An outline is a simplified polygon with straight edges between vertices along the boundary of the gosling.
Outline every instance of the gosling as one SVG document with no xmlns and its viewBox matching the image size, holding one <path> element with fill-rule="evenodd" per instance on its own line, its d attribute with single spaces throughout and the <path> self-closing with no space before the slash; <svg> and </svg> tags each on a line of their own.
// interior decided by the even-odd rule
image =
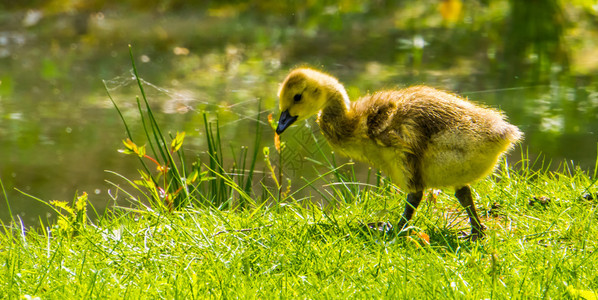
<svg viewBox="0 0 598 300">
<path fill-rule="evenodd" d="M 317 121 L 322 133 L 334 150 L 355 160 L 367 162 L 380 169 L 399 187 L 408 192 L 406 207 L 397 227 L 402 230 L 411 219 L 422 199 L 424 188 L 454 187 L 456 197 L 468 214 L 471 227 L 470 241 L 484 236 L 484 227 L 481 223 L 472 198 L 470 184 L 490 174 L 494 169 L 500 157 L 522 138 L 523 134 L 517 127 L 508 123 L 500 111 L 476 105 L 461 97 L 426 86 L 416 86 L 398 90 L 386 90 L 362 97 L 355 102 L 351 102 L 342 84 L 334 77 L 311 68 L 299 68 L 290 72 L 282 84 L 278 93 L 281 113 L 276 131 L 280 135 L 292 124 L 318 113 Z"/>
</svg>

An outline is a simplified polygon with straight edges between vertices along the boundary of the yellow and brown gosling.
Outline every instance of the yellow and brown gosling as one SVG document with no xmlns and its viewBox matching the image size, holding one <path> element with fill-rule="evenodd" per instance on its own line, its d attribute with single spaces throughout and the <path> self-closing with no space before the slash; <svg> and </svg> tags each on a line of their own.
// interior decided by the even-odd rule
<svg viewBox="0 0 598 300">
<path fill-rule="evenodd" d="M 474 240 L 483 236 L 483 227 L 476 211 L 469 184 L 491 173 L 502 155 L 523 137 L 518 127 L 508 123 L 500 111 L 477 105 L 461 97 L 426 86 L 416 86 L 398 90 L 386 90 L 362 97 L 355 102 L 351 102 L 342 84 L 334 77 L 311 68 L 299 68 L 290 72 L 282 84 L 278 94 L 281 113 L 276 131 L 279 135 L 292 124 L 318 113 L 317 121 L 324 136 L 335 150 L 353 159 L 367 162 L 385 172 L 395 184 L 408 192 L 407 204 L 397 228 L 402 229 L 411 218 L 421 201 L 424 188 L 455 187 L 455 195 L 468 214 L 471 226 L 470 238 Z"/>
</svg>

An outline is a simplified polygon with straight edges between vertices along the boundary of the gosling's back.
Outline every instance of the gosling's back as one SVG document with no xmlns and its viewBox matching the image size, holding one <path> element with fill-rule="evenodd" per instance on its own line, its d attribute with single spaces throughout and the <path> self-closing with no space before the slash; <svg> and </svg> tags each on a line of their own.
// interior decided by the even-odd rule
<svg viewBox="0 0 598 300">
<path fill-rule="evenodd" d="M 502 154 L 521 138 L 522 134 L 516 127 L 506 122 L 502 113 L 496 110 L 479 106 L 457 96 L 425 86 L 418 86 L 400 90 L 384 91 L 363 97 L 357 101 L 351 103 L 351 107 L 342 123 L 331 124 L 326 120 L 339 120 L 339 118 L 327 118 L 327 114 L 335 114 L 334 110 L 324 110 L 318 120 L 323 132 L 334 148 L 355 159 L 368 161 L 388 173 L 397 184 L 410 191 L 419 191 L 427 187 L 463 186 L 489 174 Z M 346 130 L 350 126 L 354 130 Z"/>
</svg>

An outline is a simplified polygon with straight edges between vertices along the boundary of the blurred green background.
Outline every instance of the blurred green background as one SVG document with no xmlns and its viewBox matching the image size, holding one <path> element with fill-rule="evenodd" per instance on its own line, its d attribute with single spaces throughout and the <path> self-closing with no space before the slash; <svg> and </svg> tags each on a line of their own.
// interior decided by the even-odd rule
<svg viewBox="0 0 598 300">
<path fill-rule="evenodd" d="M 45 200 L 71 200 L 76 191 L 86 191 L 99 211 L 113 203 L 114 188 L 103 180 L 110 180 L 125 185 L 122 179 L 103 171 L 112 170 L 131 178 L 138 177 L 136 160 L 116 152 L 125 136 L 124 128 L 104 89 L 103 79 L 137 134 L 142 133 L 134 97 L 138 94 L 131 71 L 127 45 L 132 45 L 139 72 L 146 85 L 149 98 L 166 132 L 186 131 L 188 137 L 184 147 L 190 157 L 204 152 L 202 113 L 220 121 L 224 141 L 233 148 L 251 144 L 258 113 L 264 121 L 269 113 L 278 116 L 276 94 L 279 83 L 293 66 L 307 65 L 323 69 L 339 77 L 353 99 L 374 90 L 424 84 L 460 93 L 475 101 L 502 109 L 526 134 L 524 149 L 532 160 L 541 157 L 555 168 L 564 162 L 592 171 L 596 161 L 598 118 L 598 2 L 582 0 L 521 0 L 317 1 L 263 1 L 103 0 L 7 1 L 0 1 L 0 173 L 13 213 L 32 224 L 49 216 L 44 205 L 18 192 L 15 188 Z M 323 140 L 312 141 L 311 132 L 319 131 L 309 121 L 288 136 L 290 148 L 296 149 L 286 161 L 286 175 L 292 178 L 313 168 L 304 158 L 315 154 L 310 146 Z M 272 146 L 273 131 L 262 121 L 264 132 L 262 146 Z M 0 201 L 0 219 L 10 219 L 5 201 Z M 521 156 L 517 148 L 509 159 L 515 161 Z"/>
</svg>

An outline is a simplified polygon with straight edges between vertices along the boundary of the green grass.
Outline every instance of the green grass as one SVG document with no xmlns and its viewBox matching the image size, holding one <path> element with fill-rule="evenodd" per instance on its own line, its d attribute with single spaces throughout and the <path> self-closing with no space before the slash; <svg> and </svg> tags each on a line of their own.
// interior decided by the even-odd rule
<svg viewBox="0 0 598 300">
<path fill-rule="evenodd" d="M 288 297 L 327 298 L 365 297 L 412 298 L 554 298 L 571 297 L 578 291 L 598 291 L 598 256 L 596 252 L 598 228 L 596 202 L 583 199 L 584 194 L 595 191 L 592 180 L 582 171 L 546 172 L 534 173 L 528 170 L 502 168 L 497 175 L 474 185 L 481 211 L 487 211 L 494 202 L 501 206 L 490 213 L 481 213 L 489 236 L 477 244 L 457 239 L 459 230 L 468 229 L 464 213 L 451 195 L 441 193 L 435 202 L 423 203 L 413 222 L 414 231 L 428 233 L 430 244 L 412 234 L 391 239 L 362 232 L 360 223 L 379 219 L 379 211 L 386 208 L 389 218 L 398 218 L 402 209 L 402 196 L 391 191 L 379 193 L 375 189 L 367 190 L 353 204 L 342 204 L 323 210 L 315 206 L 291 204 L 281 208 L 263 206 L 245 210 L 187 209 L 170 213 L 116 211 L 94 223 L 85 225 L 73 235 L 51 228 L 27 231 L 16 222 L 5 226 L 0 236 L 0 290 L 3 297 L 15 298 L 25 295 L 38 296 L 44 299 L 79 298 L 203 298 L 207 296 L 255 298 Z M 535 196 L 547 196 L 552 200 L 545 205 L 528 203 Z"/>
<path fill-rule="evenodd" d="M 313 179 L 292 178 L 303 186 L 287 191 L 287 184 L 270 162 L 278 155 L 274 149 L 268 151 L 266 174 L 276 183 L 273 188 L 257 178 L 255 171 L 260 149 L 259 137 L 253 146 L 225 156 L 217 123 L 210 123 L 204 118 L 207 158 L 192 161 L 181 151 L 184 135 L 164 136 L 153 116 L 140 84 L 143 98 L 138 100 L 149 151 L 133 142 L 125 144 L 125 153 L 137 155 L 140 160 L 141 180 L 123 179 L 129 186 L 116 185 L 122 198 L 135 199 L 133 208 L 113 208 L 93 222 L 87 217 L 87 194 L 78 195 L 71 203 L 51 202 L 59 217 L 55 223 L 26 228 L 18 218 L 0 228 L 0 298 L 39 297 L 43 299 L 132 298 L 194 299 L 199 298 L 415 298 L 440 299 L 571 298 L 592 299 L 598 290 L 598 226 L 596 169 L 591 176 L 578 168 L 565 166 L 555 173 L 524 160 L 509 167 L 504 161 L 495 174 L 473 186 L 482 221 L 488 227 L 486 239 L 473 243 L 458 239 L 460 232 L 469 230 L 465 213 L 449 190 L 435 196 L 429 193 L 417 212 L 408 232 L 395 237 L 364 231 L 363 224 L 380 221 L 397 222 L 405 205 L 405 196 L 372 172 L 373 185 L 358 184 L 353 165 L 339 165 L 332 156 L 318 149 L 324 159 L 311 161 L 325 170 Z M 297 190 L 311 190 L 314 197 L 299 198 Z M 10 204 L 0 180 L 1 195 Z M 157 173 L 153 164 L 164 167 Z"/>
</svg>

